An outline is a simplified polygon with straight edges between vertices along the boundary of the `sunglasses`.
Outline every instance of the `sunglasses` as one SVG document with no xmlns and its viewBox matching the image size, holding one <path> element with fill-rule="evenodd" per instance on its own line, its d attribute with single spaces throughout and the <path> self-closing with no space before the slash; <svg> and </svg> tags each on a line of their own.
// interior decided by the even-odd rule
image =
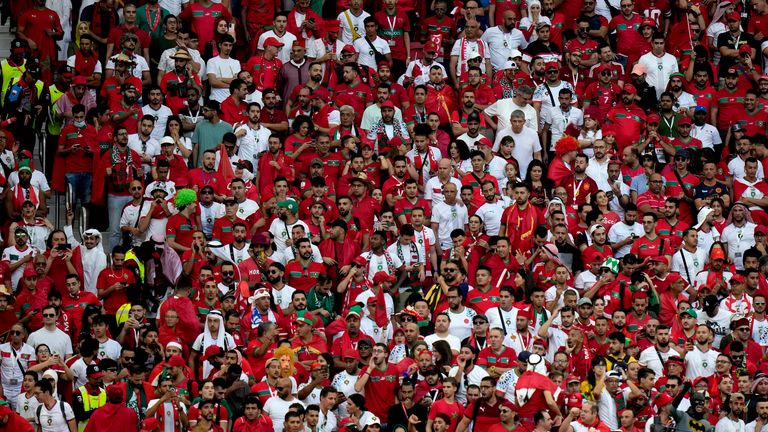
<svg viewBox="0 0 768 432">
<path fill-rule="evenodd" d="M 140 187 L 132 187 L 131 186 L 130 191 L 138 191 L 142 190 L 142 187 L 138 186 Z"/>
<path fill-rule="evenodd" d="M 41 315 L 45 318 L 52 318 L 56 316 L 55 314 L 50 314 L 51 313 L 47 314 L 43 314 Z"/>
<path fill-rule="evenodd" d="M 16 330 L 12 330 L 8 333 L 11 335 L 20 335 L 23 333 L 20 331 Z"/>
<path fill-rule="evenodd" d="M 221 274 L 225 276 L 230 276 L 234 275 L 234 272 L 222 272 Z"/>
<path fill-rule="evenodd" d="M 213 195 L 214 193 L 214 192 L 209 190 L 208 190 L 201 191 L 201 194 L 204 195 Z"/>
</svg>

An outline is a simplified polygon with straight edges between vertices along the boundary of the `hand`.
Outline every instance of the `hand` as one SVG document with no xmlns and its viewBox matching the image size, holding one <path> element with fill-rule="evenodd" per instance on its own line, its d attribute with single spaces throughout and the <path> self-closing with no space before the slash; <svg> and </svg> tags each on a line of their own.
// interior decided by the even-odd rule
<svg viewBox="0 0 768 432">
<path fill-rule="evenodd" d="M 420 421 L 417 415 L 413 414 L 408 418 L 408 423 L 412 425 L 417 425 L 421 423 L 421 419 Z"/>
<path fill-rule="evenodd" d="M 572 418 L 577 418 L 580 416 L 580 412 L 581 412 L 579 408 L 574 408 L 571 408 L 568 415 Z"/>
<path fill-rule="evenodd" d="M 69 209 L 71 210 L 67 210 L 66 215 L 66 221 L 67 225 L 72 225 L 72 224 L 74 220 L 74 214 L 73 210 Z"/>
<path fill-rule="evenodd" d="M 37 47 L 36 43 L 32 40 L 31 39 L 27 39 L 29 49 L 33 51 L 37 49 Z"/>
<path fill-rule="evenodd" d="M 337 264 L 337 262 L 331 258 L 329 257 L 323 257 L 323 261 L 325 265 L 327 265 L 332 266 Z"/>
</svg>

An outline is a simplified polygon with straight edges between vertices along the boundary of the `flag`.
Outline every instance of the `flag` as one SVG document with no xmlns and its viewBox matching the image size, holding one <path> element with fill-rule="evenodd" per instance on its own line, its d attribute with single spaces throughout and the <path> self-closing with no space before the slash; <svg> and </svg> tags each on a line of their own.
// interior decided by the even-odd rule
<svg viewBox="0 0 768 432">
<path fill-rule="evenodd" d="M 224 145 L 220 143 L 219 154 L 220 152 L 219 170 L 224 180 L 227 185 L 235 178 L 235 176 L 230 159 Z"/>
</svg>

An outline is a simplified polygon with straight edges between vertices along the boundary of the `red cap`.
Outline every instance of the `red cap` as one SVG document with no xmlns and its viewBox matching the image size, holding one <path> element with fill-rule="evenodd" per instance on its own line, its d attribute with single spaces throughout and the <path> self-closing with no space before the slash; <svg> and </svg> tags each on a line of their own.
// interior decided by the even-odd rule
<svg viewBox="0 0 768 432">
<path fill-rule="evenodd" d="M 616 136 L 616 132 L 614 128 L 610 125 L 606 125 L 602 127 L 601 132 L 603 137 L 606 137 L 610 135 L 615 137 Z"/>
<path fill-rule="evenodd" d="M 646 120 L 648 124 L 659 124 L 660 120 L 660 116 L 654 113 L 652 113 L 648 115 Z"/>
<path fill-rule="evenodd" d="M 377 302 L 376 296 L 372 296 L 367 299 L 366 303 L 370 305 L 371 304 L 376 304 Z"/>
<path fill-rule="evenodd" d="M 304 39 L 302 37 L 301 39 L 297 39 L 293 41 L 292 46 L 293 47 L 299 47 L 306 48 L 306 43 Z"/>
<path fill-rule="evenodd" d="M 424 52 L 428 52 L 437 53 L 439 49 L 438 45 L 433 41 L 429 41 L 424 44 L 423 50 L 424 48 Z"/>
<path fill-rule="evenodd" d="M 322 87 L 320 87 L 311 94 L 310 99 L 320 99 L 326 102 L 327 103 L 331 101 L 332 100 L 332 96 L 329 91 Z"/>
<path fill-rule="evenodd" d="M 636 89 L 632 84 L 625 84 L 623 87 L 622 92 L 634 95 L 638 94 Z"/>
<path fill-rule="evenodd" d="M 268 37 L 264 42 L 264 47 L 271 46 L 280 47 L 284 46 L 284 43 L 283 43 L 276 38 L 274 37 Z"/>
<path fill-rule="evenodd" d="M 380 272 L 375 273 L 373 278 L 373 282 L 376 286 L 377 285 L 384 282 L 388 282 L 392 283 L 396 280 L 394 277 L 383 271 L 378 271 Z"/>
<path fill-rule="evenodd" d="M 730 279 L 730 283 L 731 285 L 736 284 L 742 284 L 746 283 L 746 281 L 743 275 L 739 274 L 733 274 L 731 278 Z"/>
<path fill-rule="evenodd" d="M 599 75 L 604 71 L 611 71 L 612 69 L 610 65 L 601 63 L 595 68 L 594 73 L 595 75 Z"/>
<path fill-rule="evenodd" d="M 768 226 L 764 225 L 758 225 L 755 229 L 755 234 L 759 234 L 768 235 Z"/>
<path fill-rule="evenodd" d="M 741 19 L 741 17 L 739 13 L 735 11 L 734 11 L 732 12 L 731 12 L 726 15 L 726 21 L 740 21 Z"/>
<path fill-rule="evenodd" d="M 655 20 L 651 18 L 646 18 L 642 20 L 642 22 L 640 28 L 641 29 L 646 26 L 651 26 L 649 27 L 657 28 L 657 25 Z"/>
<path fill-rule="evenodd" d="M 206 349 L 202 358 L 203 360 L 207 360 L 218 356 L 223 355 L 224 352 L 222 348 L 216 345 L 212 345 L 207 348 Z"/>
<path fill-rule="evenodd" d="M 711 250 L 710 256 L 710 260 L 722 259 L 725 260 L 726 258 L 724 251 L 722 248 L 715 248 Z"/>
<path fill-rule="evenodd" d="M 390 62 L 384 59 L 382 60 L 380 60 L 377 64 L 378 68 L 380 69 L 383 67 L 389 69 L 391 68 Z"/>
<path fill-rule="evenodd" d="M 523 317 L 529 319 L 529 321 L 533 319 L 533 307 L 529 307 L 529 308 L 520 310 L 517 315 L 519 317 Z"/>
<path fill-rule="evenodd" d="M 690 117 L 686 116 L 683 116 L 679 118 L 678 122 L 678 126 L 681 125 L 692 125 L 692 121 Z"/>
<path fill-rule="evenodd" d="M 84 76 L 75 76 L 73 80 L 72 85 L 75 86 L 86 86 L 87 84 L 87 78 Z"/>
<path fill-rule="evenodd" d="M 390 100 L 386 100 L 381 104 L 380 109 L 387 108 L 389 108 L 394 109 L 395 107 L 392 101 Z"/>
<path fill-rule="evenodd" d="M 670 284 L 675 283 L 683 279 L 679 272 L 670 272 L 665 280 L 670 283 Z"/>
<path fill-rule="evenodd" d="M 670 261 L 668 256 L 662 255 L 658 256 L 652 257 L 648 260 L 651 262 L 660 262 L 665 263 L 668 265 L 670 265 Z"/>
<path fill-rule="evenodd" d="M 35 270 L 33 265 L 29 264 L 24 268 L 24 269 L 22 277 L 26 278 L 27 277 L 38 276 L 36 271 Z"/>
<path fill-rule="evenodd" d="M 672 396 L 665 392 L 660 392 L 657 396 L 654 402 L 654 405 L 658 408 L 660 408 L 667 405 L 671 403 L 674 399 Z"/>
<path fill-rule="evenodd" d="M 182 367 L 186 364 L 182 357 L 178 355 L 173 355 L 167 362 L 168 366 L 173 367 Z"/>
<path fill-rule="evenodd" d="M 545 70 L 554 69 L 559 70 L 560 67 L 558 62 L 555 61 L 545 62 Z"/>
<path fill-rule="evenodd" d="M 352 44 L 348 44 L 344 46 L 341 51 L 344 52 L 356 53 L 357 52 Z"/>
<path fill-rule="evenodd" d="M 361 256 L 358 256 L 352 260 L 352 264 L 355 264 L 359 266 L 364 266 L 368 263 L 367 262 L 365 258 Z"/>
<path fill-rule="evenodd" d="M 330 20 L 325 22 L 325 28 L 327 32 L 336 32 L 340 31 L 340 22 L 337 20 Z"/>
<path fill-rule="evenodd" d="M 740 46 L 738 52 L 741 54 L 747 53 L 751 54 L 751 49 L 752 49 L 748 44 L 744 44 Z"/>
</svg>

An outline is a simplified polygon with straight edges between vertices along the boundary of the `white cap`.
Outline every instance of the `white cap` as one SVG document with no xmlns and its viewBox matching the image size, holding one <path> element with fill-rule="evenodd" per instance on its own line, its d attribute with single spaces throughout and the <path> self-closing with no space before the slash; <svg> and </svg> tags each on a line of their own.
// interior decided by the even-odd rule
<svg viewBox="0 0 768 432">
<path fill-rule="evenodd" d="M 522 52 L 517 49 L 512 49 L 510 52 L 509 58 L 513 59 L 518 57 L 522 57 Z"/>
<path fill-rule="evenodd" d="M 518 67 L 517 63 L 515 61 L 509 60 L 505 62 L 504 70 L 515 69 L 519 68 Z"/>
</svg>

